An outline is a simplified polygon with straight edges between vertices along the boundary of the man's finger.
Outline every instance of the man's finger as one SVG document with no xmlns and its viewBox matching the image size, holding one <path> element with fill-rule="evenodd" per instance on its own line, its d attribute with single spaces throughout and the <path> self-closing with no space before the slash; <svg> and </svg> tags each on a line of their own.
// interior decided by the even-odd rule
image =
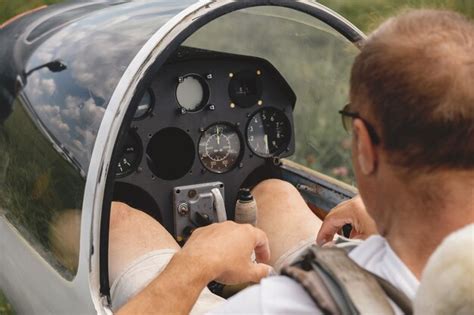
<svg viewBox="0 0 474 315">
<path fill-rule="evenodd" d="M 249 281 L 252 282 L 258 283 L 261 279 L 266 277 L 270 275 L 274 269 L 270 266 L 262 263 L 251 263 L 249 267 L 249 273 L 250 277 Z"/>
<path fill-rule="evenodd" d="M 270 258 L 270 250 L 268 238 L 265 232 L 257 228 L 254 228 L 255 242 L 255 249 L 254 247 L 255 254 L 257 261 L 262 262 L 267 262 Z"/>
<path fill-rule="evenodd" d="M 352 224 L 351 218 L 343 218 L 327 217 L 327 219 L 323 221 L 322 225 L 317 235 L 316 242 L 318 245 L 322 245 L 332 240 L 337 232 L 346 224 Z"/>
</svg>

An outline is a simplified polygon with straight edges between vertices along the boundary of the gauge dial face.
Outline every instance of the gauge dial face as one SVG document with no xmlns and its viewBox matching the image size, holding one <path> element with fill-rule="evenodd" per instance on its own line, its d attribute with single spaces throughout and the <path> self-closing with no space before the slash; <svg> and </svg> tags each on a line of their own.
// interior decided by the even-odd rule
<svg viewBox="0 0 474 315">
<path fill-rule="evenodd" d="M 150 112 L 152 108 L 152 98 L 151 91 L 147 90 L 141 100 L 134 115 L 134 120 L 137 120 L 145 118 Z"/>
<path fill-rule="evenodd" d="M 261 100 L 263 87 L 262 81 L 260 77 L 261 74 L 260 71 L 255 71 L 245 70 L 236 74 L 232 74 L 232 78 L 229 84 L 229 93 L 230 99 L 240 107 L 245 108 L 251 107 L 257 104 Z"/>
<path fill-rule="evenodd" d="M 252 151 L 259 156 L 264 157 L 271 157 L 277 155 L 286 150 L 290 142 L 291 136 L 291 126 L 290 122 L 284 113 L 280 110 L 273 108 L 265 108 L 258 111 L 250 120 L 247 127 L 247 142 Z"/>
<path fill-rule="evenodd" d="M 209 89 L 205 80 L 200 75 L 194 74 L 189 74 L 179 78 L 178 85 L 176 89 L 176 97 L 179 105 L 186 110 L 192 112 L 197 111 L 203 108 L 206 104 L 208 100 L 209 96 Z"/>
<path fill-rule="evenodd" d="M 122 177 L 126 176 L 135 171 L 140 163 L 143 151 L 140 139 L 138 135 L 133 131 L 129 131 L 126 139 L 122 149 L 122 154 L 120 158 L 117 166 L 116 177 Z"/>
<path fill-rule="evenodd" d="M 229 171 L 234 168 L 240 156 L 241 150 L 241 141 L 238 133 L 236 129 L 230 125 L 226 124 L 215 124 L 207 128 L 202 135 L 199 144 L 199 154 L 202 164 L 210 171 L 216 173 L 224 173 Z"/>
</svg>

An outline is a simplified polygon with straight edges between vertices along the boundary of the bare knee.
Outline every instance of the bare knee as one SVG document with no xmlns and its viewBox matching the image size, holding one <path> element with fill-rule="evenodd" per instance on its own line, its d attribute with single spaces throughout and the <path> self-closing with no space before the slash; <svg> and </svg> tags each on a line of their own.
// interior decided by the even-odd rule
<svg viewBox="0 0 474 315">
<path fill-rule="evenodd" d="M 284 194 L 295 194 L 293 193 L 299 194 L 295 187 L 290 183 L 286 181 L 278 179 L 268 179 L 259 183 L 252 191 L 255 196 L 262 195 L 266 195 L 271 194 L 269 195 Z"/>
<path fill-rule="evenodd" d="M 259 215 L 259 219 L 266 219 L 267 215 L 272 215 L 276 213 L 282 214 L 282 211 L 286 213 L 291 213 L 298 210 L 306 205 L 298 190 L 290 183 L 279 179 L 268 179 L 258 184 L 252 191 L 253 194 L 257 202 Z"/>
<path fill-rule="evenodd" d="M 146 226 L 159 224 L 152 217 L 145 213 L 139 210 L 135 209 L 124 203 L 118 202 L 112 202 L 111 208 L 110 219 L 110 229 L 126 229 L 131 228 L 133 229 L 139 226 Z"/>
<path fill-rule="evenodd" d="M 110 281 L 113 282 L 121 271 L 122 271 L 139 257 L 155 250 L 166 249 L 172 249 L 179 250 L 179 246 L 168 232 L 157 221 L 147 214 L 139 210 L 133 208 L 123 203 L 113 202 L 111 208 L 109 239 L 109 273 Z"/>
<path fill-rule="evenodd" d="M 134 212 L 131 207 L 124 203 L 118 202 L 112 202 L 110 213 L 110 224 L 111 228 L 117 227 L 121 224 L 124 224 L 125 221 L 129 220 L 129 219 L 132 214 L 132 217 Z"/>
</svg>

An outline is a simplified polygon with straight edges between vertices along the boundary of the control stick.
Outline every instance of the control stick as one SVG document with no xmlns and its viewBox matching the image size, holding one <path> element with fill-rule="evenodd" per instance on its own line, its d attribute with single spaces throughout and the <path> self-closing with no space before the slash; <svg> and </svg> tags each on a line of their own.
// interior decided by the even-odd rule
<svg viewBox="0 0 474 315">
<path fill-rule="evenodd" d="M 256 227 L 257 221 L 257 205 L 256 201 L 251 193 L 249 189 L 244 188 L 239 190 L 238 196 L 235 209 L 235 222 L 242 224 L 250 224 Z M 220 295 L 227 298 L 233 295 L 242 290 L 252 283 L 242 283 L 244 284 L 232 285 L 227 285 L 222 287 L 221 290 Z M 256 262 L 255 251 L 253 252 L 250 258 L 255 264 Z"/>
<path fill-rule="evenodd" d="M 244 188 L 239 190 L 238 196 L 235 209 L 235 222 L 243 224 L 250 224 L 256 227 L 257 221 L 257 204 L 254 198 L 249 189 Z"/>
</svg>

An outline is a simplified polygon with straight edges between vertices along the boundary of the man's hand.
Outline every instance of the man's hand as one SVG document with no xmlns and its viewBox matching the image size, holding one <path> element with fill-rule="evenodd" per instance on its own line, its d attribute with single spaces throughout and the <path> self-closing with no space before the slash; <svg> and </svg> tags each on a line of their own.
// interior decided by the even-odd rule
<svg viewBox="0 0 474 315">
<path fill-rule="evenodd" d="M 269 274 L 271 267 L 264 264 L 259 264 L 251 262 L 251 255 L 254 250 L 258 260 L 264 262 L 268 260 L 270 256 L 268 240 L 264 232 L 249 225 L 243 225 L 228 221 L 223 223 L 215 224 L 195 230 L 182 250 L 175 254 L 163 272 L 144 289 L 119 310 L 118 314 L 189 314 L 199 295 L 209 282 L 213 280 L 230 284 L 248 282 L 256 282 Z"/>
<path fill-rule="evenodd" d="M 349 238 L 365 239 L 371 235 L 378 233 L 375 222 L 374 221 L 367 212 L 362 200 L 360 196 L 357 196 L 352 199 L 339 204 L 338 206 L 331 210 L 324 220 L 316 240 L 317 244 L 322 245 L 333 240 L 334 235 L 345 225 L 348 224 L 352 225 L 352 230 Z"/>
<path fill-rule="evenodd" d="M 240 224 L 230 221 L 226 222 L 215 224 L 195 230 L 183 248 L 179 253 L 179 259 L 188 259 L 202 266 L 203 272 L 208 273 L 211 280 L 216 280 L 222 283 L 229 284 L 234 284 L 248 282 L 258 282 L 262 278 L 267 276 L 271 272 L 271 267 L 265 264 L 252 262 L 251 257 L 254 250 L 258 262 L 267 262 L 270 257 L 270 253 L 267 236 L 263 231 L 247 224 Z"/>
</svg>

